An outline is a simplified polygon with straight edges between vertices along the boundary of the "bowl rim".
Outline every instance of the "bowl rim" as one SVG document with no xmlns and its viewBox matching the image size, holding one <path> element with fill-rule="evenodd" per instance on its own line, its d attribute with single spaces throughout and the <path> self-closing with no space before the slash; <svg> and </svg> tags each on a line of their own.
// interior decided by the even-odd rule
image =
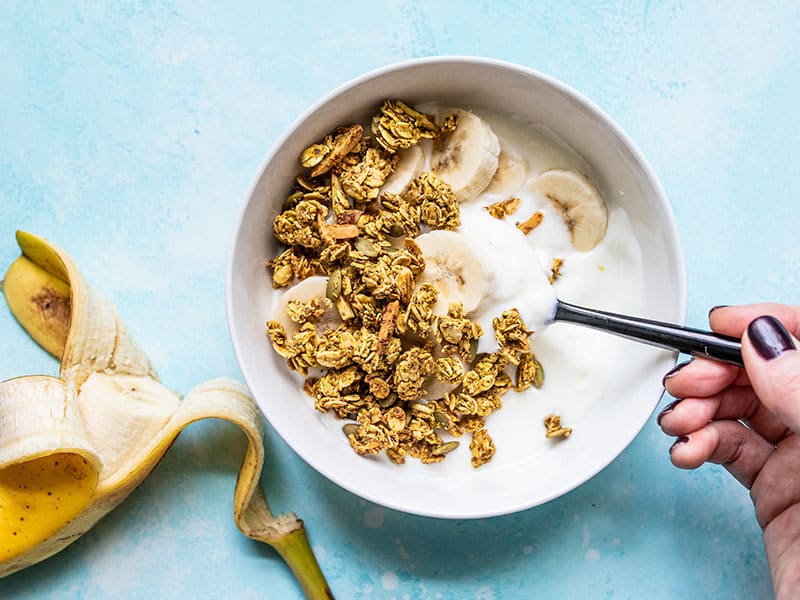
<svg viewBox="0 0 800 600">
<path fill-rule="evenodd" d="M 475 64 L 503 69 L 542 81 L 581 105 L 619 140 L 632 155 L 655 194 L 655 199 L 665 210 L 664 226 L 676 243 L 671 252 L 676 268 L 674 285 L 677 301 L 678 324 L 685 324 L 688 310 L 688 296 L 686 262 L 674 212 L 661 182 L 648 160 L 633 140 L 617 122 L 593 101 L 570 86 L 552 76 L 529 67 L 508 61 L 475 55 L 438 55 L 397 61 L 363 73 L 337 86 L 307 107 L 282 133 L 274 142 L 261 162 L 249 186 L 236 218 L 226 260 L 225 289 L 227 322 L 229 334 L 239 368 L 249 389 L 249 369 L 245 366 L 244 351 L 235 332 L 233 298 L 234 260 L 245 217 L 256 189 L 266 169 L 286 142 L 311 115 L 340 95 L 366 82 L 390 73 L 432 64 Z M 385 499 L 375 497 L 340 481 L 314 460 L 294 447 L 275 426 L 271 426 L 290 449 L 317 472 L 333 483 L 357 496 L 394 510 L 433 518 L 456 519 L 486 518 L 511 514 L 545 504 L 579 487 L 601 472 L 620 456 L 639 434 L 647 422 L 646 418 L 638 428 L 631 428 L 621 451 L 608 458 L 599 469 L 560 487 L 533 504 L 523 507 L 484 511 L 472 514 L 444 514 L 439 511 L 412 510 Z M 263 416 L 271 423 L 266 410 L 256 401 Z M 653 408 L 660 403 L 663 393 Z"/>
</svg>

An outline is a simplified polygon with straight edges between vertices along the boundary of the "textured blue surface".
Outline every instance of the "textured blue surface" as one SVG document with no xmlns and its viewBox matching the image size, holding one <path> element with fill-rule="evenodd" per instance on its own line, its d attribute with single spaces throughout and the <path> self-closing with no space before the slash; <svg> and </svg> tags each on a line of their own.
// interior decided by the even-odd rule
<svg viewBox="0 0 800 600">
<path fill-rule="evenodd" d="M 19 227 L 50 238 L 72 254 L 90 281 L 112 299 L 168 386 L 183 392 L 213 375 L 240 377 L 227 333 L 224 305 L 224 266 L 234 222 L 260 161 L 280 133 L 314 100 L 351 77 L 400 59 L 440 54 L 474 54 L 513 61 L 553 75 L 593 99 L 628 131 L 659 173 L 675 212 L 687 257 L 690 324 L 704 327 L 709 306 L 767 299 L 792 302 L 798 288 L 797 205 L 792 173 L 798 173 L 800 8 L 790 3 L 522 2 L 409 2 L 366 2 L 136 3 L 0 2 L 0 270 L 18 254 L 12 233 Z M 669 441 L 652 420 L 619 459 L 588 483 L 555 502 L 516 515 L 477 521 L 440 521 L 383 510 L 336 487 L 310 469 L 268 428 L 265 488 L 273 509 L 295 511 L 304 519 L 322 567 L 339 598 L 510 598 L 555 595 L 564 598 L 762 598 L 771 594 L 761 540 L 747 493 L 718 466 L 682 473 L 668 464 Z M 73 546 L 48 561 L 0 581 L 0 597 L 165 597 L 298 598 L 301 591 L 276 553 L 238 534 L 230 514 L 233 485 L 245 442 L 236 429 L 220 422 L 201 422 L 186 430 L 153 475 L 119 508 Z M 57 365 L 30 341 L 5 309 L 0 307 L 0 378 L 57 371 Z"/>
</svg>

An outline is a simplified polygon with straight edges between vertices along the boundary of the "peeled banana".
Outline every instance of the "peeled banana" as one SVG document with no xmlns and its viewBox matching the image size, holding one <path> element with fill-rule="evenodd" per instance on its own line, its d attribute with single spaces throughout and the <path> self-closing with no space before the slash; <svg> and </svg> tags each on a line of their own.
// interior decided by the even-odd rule
<svg viewBox="0 0 800 600">
<path fill-rule="evenodd" d="M 259 411 L 243 386 L 228 379 L 216 379 L 195 387 L 183 400 L 159 382 L 149 360 L 132 340 L 114 306 L 88 285 L 70 256 L 41 238 L 25 232 L 16 232 L 22 255 L 10 267 L 3 282 L 3 293 L 14 316 L 36 342 L 61 361 L 59 377 L 36 375 L 0 381 L 0 578 L 45 559 L 70 545 L 129 495 L 147 477 L 185 426 L 208 417 L 222 418 L 240 426 L 249 441 L 234 493 L 234 518 L 241 531 L 249 537 L 272 545 L 288 563 L 308 598 L 332 598 L 332 594 L 310 548 L 302 521 L 292 513 L 273 516 L 258 483 L 264 462 L 263 427 Z"/>
</svg>

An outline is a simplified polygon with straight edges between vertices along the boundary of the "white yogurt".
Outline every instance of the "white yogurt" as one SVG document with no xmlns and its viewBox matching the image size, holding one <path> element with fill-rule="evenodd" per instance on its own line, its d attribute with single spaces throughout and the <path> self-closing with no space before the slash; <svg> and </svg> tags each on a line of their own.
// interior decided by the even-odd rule
<svg viewBox="0 0 800 600">
<path fill-rule="evenodd" d="M 478 200 L 461 206 L 461 232 L 484 265 L 485 294 L 478 308 L 470 317 L 480 323 L 484 333 L 479 343 L 479 352 L 490 352 L 498 349 L 492 334 L 492 318 L 511 308 L 517 308 L 528 328 L 537 332 L 551 321 L 556 299 L 555 290 L 549 283 L 537 253 L 525 236 L 514 224 L 514 220 L 502 221 L 491 217 Z"/>
</svg>

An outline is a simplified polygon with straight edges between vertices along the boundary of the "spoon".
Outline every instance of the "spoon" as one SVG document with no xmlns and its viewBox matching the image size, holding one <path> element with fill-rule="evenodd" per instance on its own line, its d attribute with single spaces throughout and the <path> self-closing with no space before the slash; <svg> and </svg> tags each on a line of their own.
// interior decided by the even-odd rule
<svg viewBox="0 0 800 600">
<path fill-rule="evenodd" d="M 608 332 L 630 339 L 658 347 L 675 350 L 694 356 L 707 358 L 743 367 L 740 339 L 711 332 L 658 321 L 606 312 L 574 305 L 556 299 L 551 320 L 573 323 Z"/>
</svg>

